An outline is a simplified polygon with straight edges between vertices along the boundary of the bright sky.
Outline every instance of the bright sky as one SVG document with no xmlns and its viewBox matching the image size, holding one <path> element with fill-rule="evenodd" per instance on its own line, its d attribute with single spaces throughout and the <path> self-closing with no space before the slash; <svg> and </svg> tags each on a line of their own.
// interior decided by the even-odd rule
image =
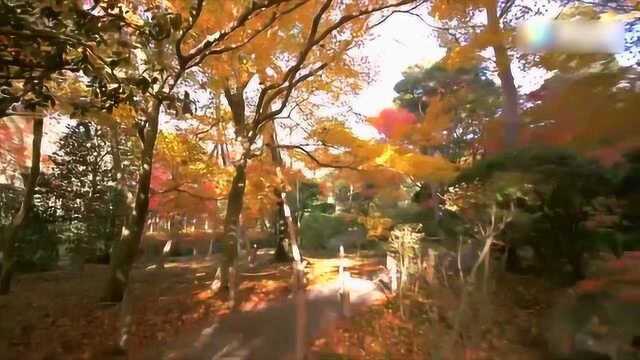
<svg viewBox="0 0 640 360">
<path fill-rule="evenodd" d="M 404 14 L 395 14 L 375 30 L 376 38 L 367 44 L 363 50 L 364 55 L 368 57 L 378 73 L 375 77 L 376 80 L 357 97 L 354 104 L 354 109 L 361 114 L 369 116 L 376 116 L 382 109 L 393 106 L 393 98 L 397 95 L 393 90 L 394 85 L 402 78 L 402 72 L 410 66 L 418 64 L 427 65 L 434 63 L 445 55 L 446 49 L 439 46 L 434 31 L 415 16 Z M 526 93 L 540 86 L 547 72 L 536 69 L 527 69 L 526 74 L 513 65 L 512 69 L 517 86 L 519 86 L 521 93 Z M 487 50 L 487 56 L 492 56 L 492 50 Z M 495 75 L 493 80 L 500 83 Z"/>
<path fill-rule="evenodd" d="M 378 72 L 374 82 L 357 97 L 353 108 L 358 112 L 370 116 L 377 115 L 382 109 L 392 106 L 393 99 L 396 95 L 392 88 L 402 77 L 402 73 L 407 67 L 417 64 L 431 64 L 445 55 L 445 49 L 440 48 L 430 29 L 417 18 L 410 15 L 396 14 L 378 27 L 375 32 L 377 38 L 366 45 L 363 51 Z"/>
</svg>

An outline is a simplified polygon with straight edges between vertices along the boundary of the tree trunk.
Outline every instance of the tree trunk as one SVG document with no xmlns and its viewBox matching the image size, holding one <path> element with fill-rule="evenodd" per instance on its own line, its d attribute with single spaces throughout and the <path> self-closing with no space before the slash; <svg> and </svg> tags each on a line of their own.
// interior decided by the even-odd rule
<svg viewBox="0 0 640 360">
<path fill-rule="evenodd" d="M 20 208 L 14 217 L 12 221 L 6 228 L 4 247 L 4 256 L 2 268 L 0 274 L 0 295 L 5 295 L 9 293 L 16 259 L 16 241 L 23 232 L 27 224 L 29 216 L 33 209 L 33 199 L 40 171 L 40 164 L 41 146 L 43 134 L 43 117 L 34 118 L 33 127 L 32 155 L 30 171 L 24 185 L 24 194 Z"/>
<path fill-rule="evenodd" d="M 290 243 L 293 247 L 293 243 L 297 241 L 297 228 L 294 220 L 296 217 L 286 203 L 286 199 L 285 184 L 281 172 L 279 177 L 281 183 L 280 187 L 275 189 L 275 195 L 278 199 L 278 209 L 276 215 L 276 225 L 278 228 L 277 244 L 274 259 L 277 262 L 285 262 L 292 261 L 285 245 L 285 239 L 289 238 Z M 278 144 L 275 126 L 272 121 L 264 126 L 263 134 L 265 145 L 269 147 L 272 162 L 278 168 L 282 168 L 284 164 L 282 157 L 278 148 Z"/>
<path fill-rule="evenodd" d="M 123 226 L 121 238 L 115 243 L 110 263 L 110 275 L 103 296 L 103 300 L 111 302 L 118 302 L 122 301 L 127 286 L 132 265 L 138 255 L 142 234 L 145 226 L 148 209 L 154 150 L 158 132 L 159 118 L 162 101 L 155 98 L 144 133 L 142 155 L 140 166 L 137 190 L 135 197 L 134 209 L 127 222 Z"/>
<path fill-rule="evenodd" d="M 274 195 L 278 197 L 278 207 L 276 217 L 276 225 L 277 229 L 276 234 L 277 242 L 276 249 L 274 255 L 274 260 L 277 262 L 287 262 L 291 260 L 286 247 L 285 244 L 289 231 L 284 213 L 284 201 L 280 199 L 281 193 L 277 188 Z"/>
<path fill-rule="evenodd" d="M 112 171 L 116 181 L 116 192 L 115 196 L 117 197 L 114 202 L 113 217 L 114 219 L 112 223 L 113 228 L 112 233 L 111 247 L 110 256 L 115 246 L 122 237 L 122 230 L 128 218 L 128 209 L 134 206 L 127 206 L 127 199 L 131 197 L 127 184 L 127 180 L 123 172 L 122 161 L 120 150 L 120 130 L 118 124 L 112 124 L 109 128 L 109 137 L 113 164 Z"/>
<path fill-rule="evenodd" d="M 237 233 L 243 206 L 246 181 L 246 163 L 244 161 L 235 166 L 236 173 L 233 179 L 228 198 L 227 209 L 224 224 L 224 235 L 223 242 L 224 254 L 222 268 L 222 286 L 229 286 L 229 269 L 235 263 L 237 256 L 237 250 L 238 238 Z"/>
<path fill-rule="evenodd" d="M 511 62 L 506 48 L 502 40 L 498 40 L 492 45 L 495 55 L 496 65 L 503 95 L 503 103 L 502 116 L 505 123 L 505 145 L 507 149 L 515 147 L 518 141 L 519 129 L 521 125 L 519 113 L 518 95 L 511 69 Z M 501 26 L 497 11 L 497 1 L 487 1 L 486 11 L 487 13 L 487 26 L 490 33 L 497 35 L 501 34 Z"/>
<path fill-rule="evenodd" d="M 235 167 L 236 172 L 231 187 L 228 197 L 226 213 L 223 230 L 223 250 L 224 256 L 222 257 L 221 286 L 229 289 L 230 301 L 233 308 L 236 305 L 234 300 L 235 294 L 236 283 L 235 279 L 236 275 L 235 267 L 238 253 L 238 227 L 240 223 L 240 217 L 243 207 L 246 178 L 247 154 L 243 153 L 239 163 Z M 248 82 L 245 82 L 233 90 L 227 85 L 224 89 L 224 94 L 231 110 L 235 133 L 237 138 L 248 141 L 246 130 L 246 104 L 244 93 Z M 222 154 L 224 160 L 226 155 Z M 222 144 L 221 151 L 224 147 Z"/>
</svg>

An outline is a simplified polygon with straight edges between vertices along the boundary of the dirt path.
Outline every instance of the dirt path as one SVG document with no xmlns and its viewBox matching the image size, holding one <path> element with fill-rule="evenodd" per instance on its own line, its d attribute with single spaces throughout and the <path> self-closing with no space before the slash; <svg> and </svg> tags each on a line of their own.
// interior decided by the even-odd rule
<svg viewBox="0 0 640 360">
<path fill-rule="evenodd" d="M 168 344 L 176 345 L 170 349 L 186 350 L 205 329 L 220 319 L 220 326 L 232 326 L 235 315 L 255 325 L 255 335 L 247 333 L 245 337 L 259 337 L 260 332 L 283 339 L 290 337 L 287 328 L 293 322 L 284 320 L 291 316 L 287 298 L 290 293 L 287 284 L 292 268 L 287 264 L 266 264 L 253 271 L 270 274 L 265 276 L 243 275 L 238 295 L 239 309 L 243 314 L 231 315 L 225 293 L 213 293 L 210 288 L 215 268 L 211 261 L 200 258 L 186 258 L 167 261 L 164 271 L 157 271 L 147 264 L 137 264 L 132 274 L 131 293 L 131 307 L 132 321 L 127 354 L 123 354 L 117 347 L 122 316 L 119 307 L 100 304 L 99 297 L 109 269 L 104 265 L 88 265 L 83 272 L 58 271 L 19 275 L 16 279 L 14 290 L 10 296 L 0 297 L 0 359 L 122 359 L 124 355 L 130 360 L 143 359 L 150 349 L 167 349 Z M 313 264 L 308 275 L 312 287 L 335 280 L 337 273 L 337 259 L 310 259 Z M 322 314 L 318 320 L 311 315 L 309 335 L 324 327 L 324 317 L 335 313 L 335 302 L 309 298 L 309 313 Z M 378 259 L 364 260 L 349 259 L 347 264 L 356 276 L 362 276 L 378 270 L 380 263 Z M 274 310 L 261 314 L 260 310 L 272 304 Z M 272 256 L 266 253 L 261 256 L 268 260 Z M 282 347 L 288 347 L 286 339 Z M 332 288 L 327 284 L 324 289 Z"/>
<path fill-rule="evenodd" d="M 164 351 L 152 351 L 144 358 L 153 359 L 284 359 L 293 358 L 299 340 L 308 348 L 313 340 L 336 325 L 342 317 L 342 309 L 338 294 L 341 284 L 337 276 L 337 259 L 313 259 L 309 276 L 314 283 L 299 297 L 290 297 L 273 303 L 259 310 L 233 313 L 201 329 L 182 334 L 177 340 L 167 345 Z M 350 294 L 350 312 L 355 313 L 372 304 L 382 302 L 387 298 L 374 283 L 368 279 L 351 277 L 344 283 Z M 350 259 L 347 264 L 354 273 L 365 276 L 378 267 L 376 262 L 361 262 Z"/>
</svg>

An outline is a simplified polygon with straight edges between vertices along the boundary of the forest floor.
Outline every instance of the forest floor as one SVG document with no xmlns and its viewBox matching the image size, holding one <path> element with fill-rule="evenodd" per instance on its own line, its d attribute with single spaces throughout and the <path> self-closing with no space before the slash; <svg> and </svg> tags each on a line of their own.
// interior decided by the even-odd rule
<svg viewBox="0 0 640 360">
<path fill-rule="evenodd" d="M 118 345 L 121 329 L 125 317 L 121 307 L 100 303 L 100 295 L 108 274 L 107 265 L 86 265 L 82 272 L 56 271 L 16 276 L 11 296 L 0 297 L 0 352 L 2 360 L 23 359 L 106 359 L 123 357 Z M 215 268 L 213 260 L 182 258 L 168 261 L 160 272 L 150 264 L 137 264 L 132 272 L 127 313 L 133 314 L 128 337 L 128 359 L 144 358 L 149 348 L 160 347 L 177 339 L 183 334 L 199 330 L 231 312 L 227 293 L 211 291 Z M 290 295 L 291 267 L 287 264 L 268 263 L 241 274 L 237 310 L 244 312 L 256 311 Z M 310 258 L 311 264 L 307 277 L 311 287 L 336 279 L 338 259 Z M 355 277 L 378 271 L 381 259 L 350 259 L 346 260 Z M 271 254 L 262 254 L 263 259 Z"/>
<path fill-rule="evenodd" d="M 548 287 L 538 279 L 520 276 L 503 275 L 499 286 L 490 295 L 489 300 L 479 295 L 468 300 L 461 323 L 460 331 L 462 338 L 452 339 L 455 318 L 460 315 L 461 304 L 459 294 L 446 287 L 432 287 L 408 291 L 401 299 L 396 296 L 384 304 L 373 306 L 349 322 L 342 322 L 338 328 L 315 341 L 311 351 L 320 359 L 396 359 L 400 360 L 421 359 L 457 359 L 466 360 L 511 359 L 536 360 L 549 359 L 542 333 L 544 328 L 543 320 L 554 299 L 558 298 L 560 289 Z"/>
<path fill-rule="evenodd" d="M 0 297 L 0 353 L 3 359 L 107 359 L 124 357 L 117 344 L 124 317 L 121 308 L 99 303 L 99 296 L 107 275 L 108 266 L 88 265 L 83 272 L 56 271 L 18 276 L 11 296 Z M 359 309 L 349 321 L 333 317 L 329 324 L 327 314 L 335 315 L 335 307 L 325 313 L 325 305 L 309 305 L 313 316 L 307 321 L 319 323 L 308 333 L 313 342 L 310 359 L 414 359 L 435 358 L 435 351 L 445 338 L 458 305 L 455 294 L 447 289 L 418 289 L 402 301 L 396 299 Z M 133 314 L 128 337 L 128 359 L 159 358 L 148 354 L 185 339 L 222 319 L 233 319 L 226 294 L 211 292 L 214 267 L 210 260 L 186 259 L 167 262 L 164 270 L 158 271 L 144 264 L 138 264 L 133 272 L 129 300 L 129 313 Z M 538 325 L 553 290 L 532 279 L 510 276 L 500 281 L 501 287 L 494 292 L 491 309 L 472 316 L 474 332 L 467 339 L 468 346 L 461 357 L 448 355 L 444 358 L 467 359 L 544 359 Z M 265 307 L 276 308 L 291 292 L 288 285 L 291 274 L 290 266 L 283 264 L 267 264 L 252 270 L 258 274 L 242 274 L 237 310 L 244 314 L 260 313 Z M 296 316 L 285 306 L 270 312 L 275 318 L 248 317 L 244 321 L 249 329 L 289 339 L 290 328 L 284 330 L 286 321 L 278 316 L 291 318 Z M 338 259 L 310 258 L 311 266 L 307 276 L 310 288 L 319 288 L 336 280 Z M 383 262 L 381 258 L 349 258 L 347 266 L 353 277 L 366 278 L 378 272 Z"/>
</svg>

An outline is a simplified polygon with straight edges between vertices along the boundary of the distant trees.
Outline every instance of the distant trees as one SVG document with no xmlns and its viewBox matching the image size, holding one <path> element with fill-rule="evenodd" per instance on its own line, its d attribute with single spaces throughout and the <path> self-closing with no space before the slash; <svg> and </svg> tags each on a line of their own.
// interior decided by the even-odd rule
<svg viewBox="0 0 640 360">
<path fill-rule="evenodd" d="M 58 149 L 50 157 L 53 167 L 49 177 L 51 182 L 49 197 L 57 205 L 59 222 L 66 224 L 62 233 L 64 243 L 69 252 L 82 262 L 87 257 L 99 257 L 108 259 L 114 235 L 123 224 L 123 215 L 119 212 L 126 200 L 124 195 L 116 185 L 117 176 L 114 166 L 114 152 L 130 166 L 135 162 L 130 153 L 132 148 L 122 140 L 115 149 L 112 146 L 110 129 L 88 122 L 80 121 L 66 126 L 66 131 L 57 144 Z M 133 174 L 125 174 L 131 182 Z"/>
<path fill-rule="evenodd" d="M 115 11 L 113 3 L 98 3 L 86 8 L 79 2 L 66 2 L 51 3 L 25 0 L 27 1 L 4 1 L 0 3 L 0 32 L 4 42 L 0 49 L 0 71 L 2 75 L 2 96 L 0 100 L 0 118 L 19 116 L 32 119 L 32 141 L 30 149 L 31 160 L 23 182 L 24 189 L 21 205 L 6 228 L 3 247 L 4 261 L 0 275 L 0 294 L 8 294 L 15 263 L 16 242 L 27 228 L 27 221 L 34 207 L 34 196 L 40 172 L 40 159 L 45 113 L 49 109 L 71 108 L 67 104 L 81 102 L 80 94 L 70 92 L 75 74 L 80 74 L 87 87 L 95 90 L 88 98 L 105 100 L 110 103 L 119 98 L 120 86 L 108 86 L 114 79 L 114 68 L 118 67 L 123 53 L 119 51 L 123 42 L 113 41 L 115 34 L 119 33 L 122 22 L 126 23 L 123 14 Z"/>
<path fill-rule="evenodd" d="M 398 94 L 395 99 L 396 105 L 411 112 L 421 121 L 429 121 L 425 117 L 431 105 L 438 106 L 438 102 L 446 101 L 451 114 L 450 125 L 445 130 L 444 140 L 440 145 L 422 147 L 425 153 L 437 151 L 453 162 L 476 160 L 482 153 L 482 138 L 487 122 L 494 119 L 500 106 L 500 94 L 499 89 L 493 81 L 488 78 L 488 71 L 476 65 L 451 69 L 440 62 L 428 67 L 417 66 L 410 68 L 403 73 L 403 78 L 394 87 L 394 91 Z"/>
<path fill-rule="evenodd" d="M 54 268 L 59 258 L 58 246 L 61 240 L 57 225 L 57 209 L 50 201 L 49 191 L 50 187 L 50 179 L 44 176 L 40 176 L 34 195 L 34 204 L 33 209 L 26 221 L 27 229 L 16 238 L 15 249 L 15 269 L 22 272 L 39 271 L 45 271 Z M 1 184 L 0 189 L 0 225 L 0 245 L 2 241 L 6 224 L 10 223 L 12 217 L 21 207 L 23 193 L 22 189 L 10 184 Z"/>
</svg>

